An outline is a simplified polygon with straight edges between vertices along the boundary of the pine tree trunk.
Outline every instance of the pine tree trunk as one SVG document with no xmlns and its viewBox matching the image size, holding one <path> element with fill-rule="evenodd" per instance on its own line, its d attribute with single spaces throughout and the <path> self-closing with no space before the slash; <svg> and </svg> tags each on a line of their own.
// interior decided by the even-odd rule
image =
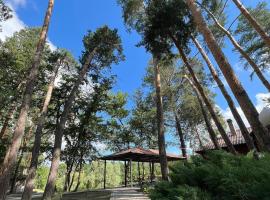
<svg viewBox="0 0 270 200">
<path fill-rule="evenodd" d="M 180 145 L 182 153 L 182 155 L 183 157 L 187 158 L 186 145 L 184 140 L 184 136 L 182 130 L 179 118 L 178 117 L 176 112 L 174 113 L 175 119 L 176 129 L 178 133 L 180 141 Z"/>
<path fill-rule="evenodd" d="M 32 97 L 33 90 L 35 86 L 41 58 L 45 44 L 49 25 L 50 20 L 54 3 L 54 0 L 50 0 L 43 26 L 41 32 L 39 40 L 36 51 L 34 57 L 33 62 L 27 82 L 21 106 L 19 115 L 14 133 L 10 150 L 7 154 L 7 161 L 3 167 L 0 179 L 0 200 L 4 200 L 6 197 L 6 193 L 8 189 L 9 185 L 11 171 L 14 166 L 16 162 L 17 156 L 24 133 L 25 128 L 25 124 L 29 109 Z"/>
<path fill-rule="evenodd" d="M 201 54 L 207 65 L 212 75 L 223 95 L 226 100 L 234 118 L 236 121 L 246 142 L 247 146 L 250 151 L 253 150 L 255 150 L 255 147 L 254 142 L 249 133 L 240 115 L 237 110 L 235 105 L 231 97 L 227 91 L 224 85 L 220 79 L 215 69 L 210 60 L 205 52 L 202 47 L 196 39 L 192 35 L 192 39 L 197 48 Z"/>
<path fill-rule="evenodd" d="M 74 163 L 74 159 L 73 158 L 71 165 L 68 167 L 65 180 L 63 191 L 66 192 L 68 190 L 70 183 L 70 177 Z"/>
<path fill-rule="evenodd" d="M 188 5 L 191 11 L 198 29 L 202 34 L 207 44 L 219 66 L 222 72 L 232 91 L 236 98 L 246 117 L 249 122 L 258 141 L 260 149 L 264 148 L 264 150 L 270 151 L 270 138 L 262 124 L 260 122 L 258 117 L 258 113 L 255 107 L 252 103 L 248 95 L 235 74 L 232 68 L 215 39 L 211 31 L 204 20 L 202 15 L 200 11 L 196 6 L 194 0 L 187 0 Z"/>
<path fill-rule="evenodd" d="M 215 17 L 208 9 L 203 6 L 202 6 L 204 10 L 206 10 L 212 18 L 216 24 L 223 33 L 227 35 L 228 39 L 229 38 L 233 45 L 247 61 L 250 65 L 256 74 L 263 84 L 267 89 L 269 92 L 270 90 L 270 84 L 268 80 L 265 77 L 260 69 L 250 56 L 249 56 L 235 39 L 228 30 L 225 29 L 218 21 Z"/>
<path fill-rule="evenodd" d="M 41 142 L 41 138 L 43 129 L 45 122 L 49 104 L 51 99 L 53 90 L 55 85 L 55 81 L 60 65 L 57 64 L 54 71 L 49 83 L 47 91 L 41 111 L 40 116 L 37 123 L 37 128 L 36 128 L 34 145 L 32 151 L 32 156 L 30 165 L 27 176 L 23 194 L 22 195 L 22 200 L 31 200 L 34 186 L 34 180 L 36 175 L 36 171 L 38 163 L 38 160 Z"/>
<path fill-rule="evenodd" d="M 158 63 L 157 57 L 153 59 L 155 71 L 155 80 L 156 94 L 157 114 L 158 134 L 158 138 L 159 152 L 161 169 L 162 179 L 166 181 L 168 180 L 168 166 L 166 152 L 165 140 L 164 131 L 164 119 L 163 106 L 161 92 L 161 84 L 159 68 Z"/>
<path fill-rule="evenodd" d="M 203 88 L 199 82 L 185 54 L 182 49 L 179 45 L 174 37 L 172 37 L 173 40 L 178 50 L 180 55 L 190 74 L 194 82 L 195 86 L 203 99 L 205 104 L 207 107 L 218 129 L 224 141 L 227 146 L 229 151 L 233 154 L 237 154 L 237 153 L 228 136 L 226 133 L 226 132 L 216 114 L 212 106 L 203 89 Z"/>
<path fill-rule="evenodd" d="M 72 106 L 72 104 L 75 98 L 80 85 L 82 84 L 84 77 L 89 69 L 89 65 L 96 51 L 95 48 L 88 56 L 82 68 L 76 81 L 66 102 L 65 103 L 63 112 L 61 116 L 59 124 L 57 126 L 55 133 L 55 137 L 53 153 L 51 166 L 47 182 L 44 193 L 42 199 L 43 200 L 51 200 L 52 196 L 54 192 L 54 188 L 57 175 L 57 171 L 59 167 L 60 158 L 63 134 L 70 110 Z"/>
<path fill-rule="evenodd" d="M 14 175 L 11 181 L 11 186 L 10 193 L 12 193 L 16 192 L 16 185 L 19 169 L 20 166 L 22 161 L 23 155 L 26 151 L 25 151 L 27 147 L 27 144 L 33 135 L 33 132 L 34 126 L 31 126 L 28 133 L 25 137 L 20 149 L 21 149 L 21 151 L 18 161 L 17 161 L 14 173 Z"/>
<path fill-rule="evenodd" d="M 215 132 L 212 127 L 211 122 L 209 121 L 207 113 L 203 104 L 203 101 L 199 93 L 199 92 L 193 83 L 189 78 L 187 75 L 186 78 L 187 79 L 189 83 L 192 87 L 194 91 L 200 106 L 201 110 L 206 126 L 207 129 L 211 140 L 214 145 L 216 149 L 221 149 L 221 148 L 218 142 Z"/>
<path fill-rule="evenodd" d="M 233 1 L 238 8 L 245 17 L 249 22 L 252 26 L 258 33 L 264 41 L 266 45 L 270 48 L 270 37 L 263 28 L 249 12 L 240 1 L 241 0 L 233 0 Z"/>
<path fill-rule="evenodd" d="M 14 172 L 12 180 L 11 178 L 11 182 L 10 193 L 12 194 L 16 192 L 16 184 L 19 171 L 19 168 L 21 164 L 24 152 L 24 150 L 22 149 L 18 160 L 16 164 L 16 166 Z"/>
<path fill-rule="evenodd" d="M 75 176 L 79 163 L 78 161 L 75 166 L 74 172 L 73 172 L 70 184 L 69 183 L 68 191 L 70 192 L 74 182 Z"/>
<path fill-rule="evenodd" d="M 77 179 L 77 183 L 75 188 L 73 192 L 76 192 L 78 189 L 80 185 L 80 181 L 82 168 L 83 165 L 81 160 L 80 162 L 79 173 Z"/>
</svg>

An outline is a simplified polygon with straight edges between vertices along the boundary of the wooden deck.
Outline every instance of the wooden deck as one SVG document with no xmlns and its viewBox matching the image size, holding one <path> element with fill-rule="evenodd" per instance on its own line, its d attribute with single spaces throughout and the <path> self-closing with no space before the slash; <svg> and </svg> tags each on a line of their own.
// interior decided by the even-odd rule
<svg viewBox="0 0 270 200">
<path fill-rule="evenodd" d="M 92 190 L 88 191 L 76 192 L 64 193 L 62 196 L 61 200 L 150 200 L 146 195 L 141 192 L 139 192 L 139 188 L 118 188 L 102 190 Z M 14 195 L 9 195 L 7 199 L 8 200 L 18 200 L 22 199 L 20 194 L 16 194 Z M 33 200 L 40 200 L 42 195 L 43 194 L 38 194 L 34 195 Z M 56 197 L 52 200 L 60 200 L 60 198 Z"/>
</svg>

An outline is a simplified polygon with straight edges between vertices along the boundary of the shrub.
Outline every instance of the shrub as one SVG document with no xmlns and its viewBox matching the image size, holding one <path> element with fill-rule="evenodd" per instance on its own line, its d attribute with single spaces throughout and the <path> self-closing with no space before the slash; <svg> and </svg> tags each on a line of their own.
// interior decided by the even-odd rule
<svg viewBox="0 0 270 200">
<path fill-rule="evenodd" d="M 165 199 L 172 200 L 249 200 L 270 200 L 270 155 L 268 154 L 263 155 L 259 160 L 255 160 L 252 156 L 237 156 L 221 151 L 211 151 L 206 154 L 205 159 L 200 156 L 193 156 L 190 161 L 183 162 L 179 162 L 170 167 L 170 174 L 171 182 L 162 182 L 157 184 L 150 194 L 151 199 L 156 200 L 161 200 Z"/>
</svg>

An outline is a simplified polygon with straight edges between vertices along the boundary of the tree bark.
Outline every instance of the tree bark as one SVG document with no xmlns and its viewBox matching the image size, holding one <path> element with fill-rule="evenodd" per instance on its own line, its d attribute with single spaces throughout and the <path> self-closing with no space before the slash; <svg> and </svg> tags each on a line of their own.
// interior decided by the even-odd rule
<svg viewBox="0 0 270 200">
<path fill-rule="evenodd" d="M 12 180 L 11 181 L 10 193 L 12 194 L 16 192 L 16 184 L 18 176 L 19 168 L 21 164 L 24 152 L 24 150 L 22 149 L 18 160 L 16 164 L 15 170 L 13 176 Z"/>
<path fill-rule="evenodd" d="M 51 16 L 54 3 L 54 0 L 50 0 L 49 3 L 44 22 L 37 47 L 34 57 L 33 62 L 27 82 L 21 106 L 19 115 L 14 133 L 10 150 L 6 155 L 7 157 L 7 161 L 4 165 L 0 179 L 0 199 L 3 200 L 6 198 L 6 193 L 8 189 L 9 185 L 11 171 L 14 166 L 16 162 L 17 156 L 24 133 L 26 120 L 31 102 L 33 90 L 35 86 L 41 58 L 45 44 Z"/>
<path fill-rule="evenodd" d="M 196 39 L 192 35 L 192 39 L 197 48 L 201 54 L 207 65 L 213 77 L 222 93 L 227 102 L 230 109 L 234 118 L 236 121 L 246 142 L 247 146 L 250 151 L 253 150 L 255 150 L 255 147 L 254 142 L 249 133 L 240 115 L 237 110 L 235 105 L 231 97 L 227 91 L 224 85 L 220 79 L 213 65 L 205 52 L 202 47 Z"/>
<path fill-rule="evenodd" d="M 70 184 L 69 185 L 68 191 L 70 192 L 74 182 L 75 176 L 79 163 L 78 161 L 75 166 L 74 172 L 73 172 Z"/>
<path fill-rule="evenodd" d="M 233 0 L 233 1 L 238 8 L 245 17 L 249 22 L 252 26 L 258 33 L 264 41 L 266 45 L 270 48 L 270 37 L 267 33 L 263 28 L 249 12 L 240 1 L 241 0 Z"/>
<path fill-rule="evenodd" d="M 175 38 L 173 36 L 172 38 L 178 50 L 180 55 L 190 74 L 194 82 L 195 86 L 200 94 L 212 117 L 223 139 L 227 146 L 229 151 L 233 154 L 237 154 L 237 153 L 228 136 L 226 133 L 226 132 L 216 114 L 210 102 L 205 93 L 203 88 L 199 82 L 184 52 L 177 42 Z"/>
<path fill-rule="evenodd" d="M 82 170 L 83 165 L 82 161 L 80 161 L 79 172 L 77 179 L 77 183 L 75 188 L 74 191 L 75 193 L 77 191 L 80 185 L 81 172 Z"/>
<path fill-rule="evenodd" d="M 249 56 L 235 39 L 228 30 L 225 29 L 218 21 L 213 14 L 208 9 L 203 6 L 201 6 L 212 18 L 216 24 L 223 33 L 227 35 L 228 39 L 229 38 L 233 45 L 247 61 L 250 65 L 256 74 L 263 84 L 267 89 L 269 92 L 270 90 L 270 84 L 268 80 L 265 77 L 260 69 L 250 56 Z"/>
<path fill-rule="evenodd" d="M 11 181 L 10 193 L 12 193 L 16 192 L 16 185 L 19 169 L 20 166 L 22 161 L 23 155 L 26 151 L 25 151 L 27 147 L 27 143 L 31 138 L 33 134 L 33 132 L 34 126 L 31 126 L 28 133 L 25 137 L 23 142 L 20 147 L 21 151 L 18 161 L 17 161 L 14 173 L 14 175 Z"/>
<path fill-rule="evenodd" d="M 165 140 L 164 131 L 164 119 L 163 106 L 161 92 L 161 86 L 160 73 L 158 63 L 158 61 L 156 57 L 154 57 L 153 60 L 153 62 L 155 70 L 155 80 L 156 94 L 157 114 L 158 134 L 158 138 L 159 152 L 161 169 L 162 179 L 166 181 L 168 181 L 168 166 L 166 152 Z"/>
<path fill-rule="evenodd" d="M 74 163 L 74 159 L 73 159 L 71 164 L 70 165 L 67 170 L 65 181 L 63 190 L 65 193 L 68 189 L 70 184 L 70 177 Z"/>
<path fill-rule="evenodd" d="M 55 81 L 60 65 L 60 63 L 56 65 L 52 76 L 51 76 L 47 91 L 41 111 L 37 124 L 37 128 L 36 128 L 34 145 L 32 151 L 32 156 L 29 169 L 28 172 L 24 189 L 22 196 L 22 200 L 31 200 L 34 186 L 34 180 L 36 175 L 36 171 L 38 163 L 38 160 L 41 142 L 41 138 L 43 129 L 45 122 L 49 104 L 51 99 L 53 90 L 55 85 Z"/>
<path fill-rule="evenodd" d="M 194 0 L 187 0 L 187 3 L 190 9 L 193 16 L 198 29 L 202 34 L 207 44 L 219 66 L 223 74 L 231 89 L 237 100 L 245 115 L 251 126 L 261 148 L 264 148 L 264 150 L 270 151 L 270 138 L 262 124 L 260 122 L 258 117 L 258 113 L 255 107 L 252 103 L 248 95 L 235 74 L 231 66 L 215 39 L 213 34 L 206 24 L 200 11 L 195 4 Z"/>
<path fill-rule="evenodd" d="M 180 121 L 176 112 L 174 113 L 175 119 L 176 129 L 178 133 L 180 141 L 180 145 L 182 153 L 182 156 L 186 158 L 187 158 L 186 145 L 184 139 L 184 137 L 181 126 Z"/>
<path fill-rule="evenodd" d="M 221 148 L 218 142 L 215 132 L 212 127 L 211 122 L 209 121 L 207 113 L 203 104 L 203 101 L 199 93 L 199 92 L 193 83 L 187 75 L 186 78 L 187 79 L 189 83 L 192 87 L 194 91 L 200 106 L 202 114 L 204 118 L 205 123 L 209 134 L 210 138 L 216 149 L 221 149 Z"/>
<path fill-rule="evenodd" d="M 65 103 L 63 112 L 61 116 L 59 124 L 57 126 L 55 133 L 55 139 L 54 143 L 53 156 L 50 171 L 48 177 L 47 183 L 43 195 L 42 200 L 51 200 L 54 190 L 55 183 L 57 175 L 57 171 L 59 167 L 60 158 L 63 134 L 70 110 L 72 106 L 72 104 L 75 98 L 80 85 L 82 84 L 84 77 L 86 74 L 90 66 L 91 61 L 96 51 L 95 48 L 88 56 L 82 68 L 76 81 L 66 102 Z"/>
</svg>

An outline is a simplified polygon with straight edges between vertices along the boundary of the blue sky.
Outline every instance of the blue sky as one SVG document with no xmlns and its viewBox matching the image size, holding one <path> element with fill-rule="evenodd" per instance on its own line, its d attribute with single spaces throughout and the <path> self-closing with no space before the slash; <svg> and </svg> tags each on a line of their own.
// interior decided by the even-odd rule
<svg viewBox="0 0 270 200">
<path fill-rule="evenodd" d="M 82 48 L 82 39 L 87 30 L 93 30 L 106 24 L 113 28 L 117 28 L 122 39 L 126 60 L 113 68 L 113 72 L 119 77 L 113 91 L 122 91 L 132 95 L 136 89 L 141 86 L 142 80 L 150 55 L 145 52 L 144 48 L 138 48 L 134 46 L 140 41 L 140 37 L 135 32 L 129 33 L 124 26 L 120 7 L 117 5 L 116 0 L 55 0 L 55 6 L 48 35 L 50 40 L 55 46 L 68 49 L 77 59 L 80 56 Z M 47 7 L 47 0 L 7 0 L 8 3 L 11 4 L 16 13 L 14 19 L 8 22 L 7 29 L 3 25 L 3 33 L 0 33 L 0 39 L 4 34 L 9 35 L 16 30 L 24 26 L 33 27 L 42 25 L 44 14 Z M 244 71 L 242 65 L 239 61 L 239 55 L 233 51 L 229 42 L 227 41 L 227 48 L 223 50 L 229 59 L 230 57 L 230 62 L 234 68 L 236 73 L 246 89 L 252 100 L 259 110 L 263 107 L 263 102 L 259 99 L 269 95 L 265 89 L 255 76 L 252 82 L 249 77 L 249 72 Z M 231 113 L 227 111 L 227 104 L 218 90 L 214 88 L 213 90 L 217 92 L 216 103 L 222 110 L 225 117 L 231 117 Z M 229 13 L 229 21 L 232 21 L 239 13 L 231 1 L 227 10 Z M 253 1 L 242 1 L 248 6 L 253 6 L 259 1 L 255 0 Z M 129 102 L 129 107 L 132 105 Z"/>
<path fill-rule="evenodd" d="M 125 92 L 131 93 L 140 86 L 145 67 L 149 59 L 149 57 L 143 48 L 136 48 L 135 46 L 141 38 L 135 33 L 128 33 L 125 28 L 122 19 L 121 10 L 115 0 L 71 0 L 65 1 L 55 0 L 55 6 L 49 32 L 49 38 L 55 46 L 65 48 L 71 51 L 74 56 L 78 58 L 80 56 L 82 48 L 82 39 L 87 30 L 94 30 L 99 27 L 107 24 L 112 28 L 116 28 L 119 30 L 119 34 L 123 42 L 124 52 L 127 61 L 121 63 L 113 68 L 114 73 L 118 74 L 118 80 L 115 86 L 114 90 L 121 90 Z M 17 9 L 18 17 L 28 26 L 40 26 L 44 16 L 44 11 L 47 5 L 47 1 L 41 0 L 33 1 L 35 0 L 27 0 L 25 4 Z"/>
</svg>

